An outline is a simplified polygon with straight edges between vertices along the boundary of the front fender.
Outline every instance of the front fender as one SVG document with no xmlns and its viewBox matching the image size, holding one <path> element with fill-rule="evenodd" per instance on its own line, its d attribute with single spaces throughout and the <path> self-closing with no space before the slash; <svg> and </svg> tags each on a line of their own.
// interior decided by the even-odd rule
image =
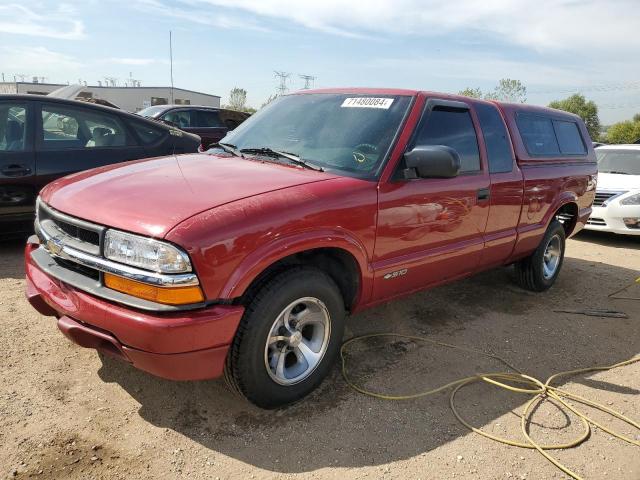
<svg viewBox="0 0 640 480">
<path fill-rule="evenodd" d="M 355 260 L 359 268 L 361 288 L 356 304 L 367 303 L 371 293 L 373 274 L 365 247 L 360 241 L 348 232 L 340 229 L 330 229 L 332 230 L 309 231 L 285 236 L 263 245 L 245 257 L 230 276 L 220 292 L 220 297 L 229 299 L 241 296 L 258 276 L 262 272 L 275 263 L 291 255 L 309 250 L 321 248 L 337 248 L 348 252 Z"/>
</svg>

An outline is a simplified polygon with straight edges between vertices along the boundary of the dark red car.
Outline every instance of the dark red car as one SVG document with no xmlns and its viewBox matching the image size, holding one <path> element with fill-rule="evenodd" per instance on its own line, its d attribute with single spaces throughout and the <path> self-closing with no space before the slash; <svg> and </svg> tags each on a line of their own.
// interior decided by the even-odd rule
<svg viewBox="0 0 640 480">
<path fill-rule="evenodd" d="M 250 116 L 248 113 L 225 109 L 203 106 L 181 105 L 160 105 L 148 107 L 136 113 L 145 117 L 162 120 L 187 132 L 196 134 L 201 137 L 204 150 L 219 142 L 228 132 L 233 130 Z"/>
<path fill-rule="evenodd" d="M 537 292 L 550 288 L 561 270 L 567 238 L 585 227 L 594 197 L 597 171 L 595 154 L 583 121 L 575 115 L 540 107 L 498 103 L 430 92 L 384 89 L 311 90 L 278 98 L 224 138 L 211 154 L 175 156 L 98 169 L 56 181 L 40 193 L 36 235 L 26 245 L 27 298 L 41 314 L 55 316 L 60 330 L 74 342 L 118 357 L 141 369 L 169 379 L 195 380 L 223 375 L 249 400 L 267 409 L 298 399 L 316 387 L 331 369 L 341 345 L 346 315 L 407 294 L 472 275 L 482 270 L 514 264 L 520 286 Z"/>
</svg>

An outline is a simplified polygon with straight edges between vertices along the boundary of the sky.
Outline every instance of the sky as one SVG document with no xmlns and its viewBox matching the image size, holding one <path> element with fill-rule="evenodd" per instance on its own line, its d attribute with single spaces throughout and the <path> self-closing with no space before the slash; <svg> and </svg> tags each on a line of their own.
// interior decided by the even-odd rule
<svg viewBox="0 0 640 480">
<path fill-rule="evenodd" d="M 455 93 L 469 86 L 491 91 L 500 78 L 519 79 L 527 88 L 527 103 L 542 104 L 580 92 L 597 103 L 604 125 L 629 118 L 640 111 L 640 62 L 636 59 L 640 46 L 640 17 L 637 0 L 436 0 L 321 0 L 86 0 L 81 2 L 38 0 L 0 0 L 0 70 L 9 81 L 17 74 L 44 77 L 51 83 L 77 83 L 79 79 L 95 85 L 106 77 L 117 77 L 122 85 L 130 75 L 146 86 L 170 85 L 169 30 L 173 32 L 174 86 L 220 95 L 224 104 L 233 86 L 248 90 L 248 104 L 259 107 L 278 85 L 274 70 L 291 73 L 286 86 L 293 92 L 305 84 L 299 75 L 315 75 L 314 87 L 361 86 L 411 88 Z"/>
</svg>

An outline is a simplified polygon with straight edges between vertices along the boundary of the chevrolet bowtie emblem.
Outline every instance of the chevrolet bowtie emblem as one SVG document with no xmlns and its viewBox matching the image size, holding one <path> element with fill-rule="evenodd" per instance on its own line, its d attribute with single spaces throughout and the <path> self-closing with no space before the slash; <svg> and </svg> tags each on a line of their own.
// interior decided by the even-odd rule
<svg viewBox="0 0 640 480">
<path fill-rule="evenodd" d="M 46 244 L 47 250 L 53 254 L 54 255 L 58 255 L 62 252 L 63 246 L 63 244 L 61 240 L 57 238 L 51 238 L 47 240 Z"/>
</svg>

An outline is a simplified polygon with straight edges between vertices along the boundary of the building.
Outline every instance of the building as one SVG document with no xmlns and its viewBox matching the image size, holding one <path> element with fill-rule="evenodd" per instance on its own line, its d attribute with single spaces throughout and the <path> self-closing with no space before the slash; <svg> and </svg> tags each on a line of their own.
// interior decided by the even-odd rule
<svg viewBox="0 0 640 480">
<path fill-rule="evenodd" d="M 132 112 L 138 111 L 149 106 L 169 104 L 202 105 L 214 107 L 220 107 L 220 96 L 207 94 L 180 88 L 163 87 L 123 86 L 91 86 L 84 86 L 82 92 L 77 96 L 86 98 L 105 100 L 125 110 Z M 36 94 L 45 95 L 67 85 L 61 84 L 18 82 L 0 82 L 0 93 L 11 94 Z M 173 91 L 173 103 L 172 100 L 172 89 Z"/>
</svg>

